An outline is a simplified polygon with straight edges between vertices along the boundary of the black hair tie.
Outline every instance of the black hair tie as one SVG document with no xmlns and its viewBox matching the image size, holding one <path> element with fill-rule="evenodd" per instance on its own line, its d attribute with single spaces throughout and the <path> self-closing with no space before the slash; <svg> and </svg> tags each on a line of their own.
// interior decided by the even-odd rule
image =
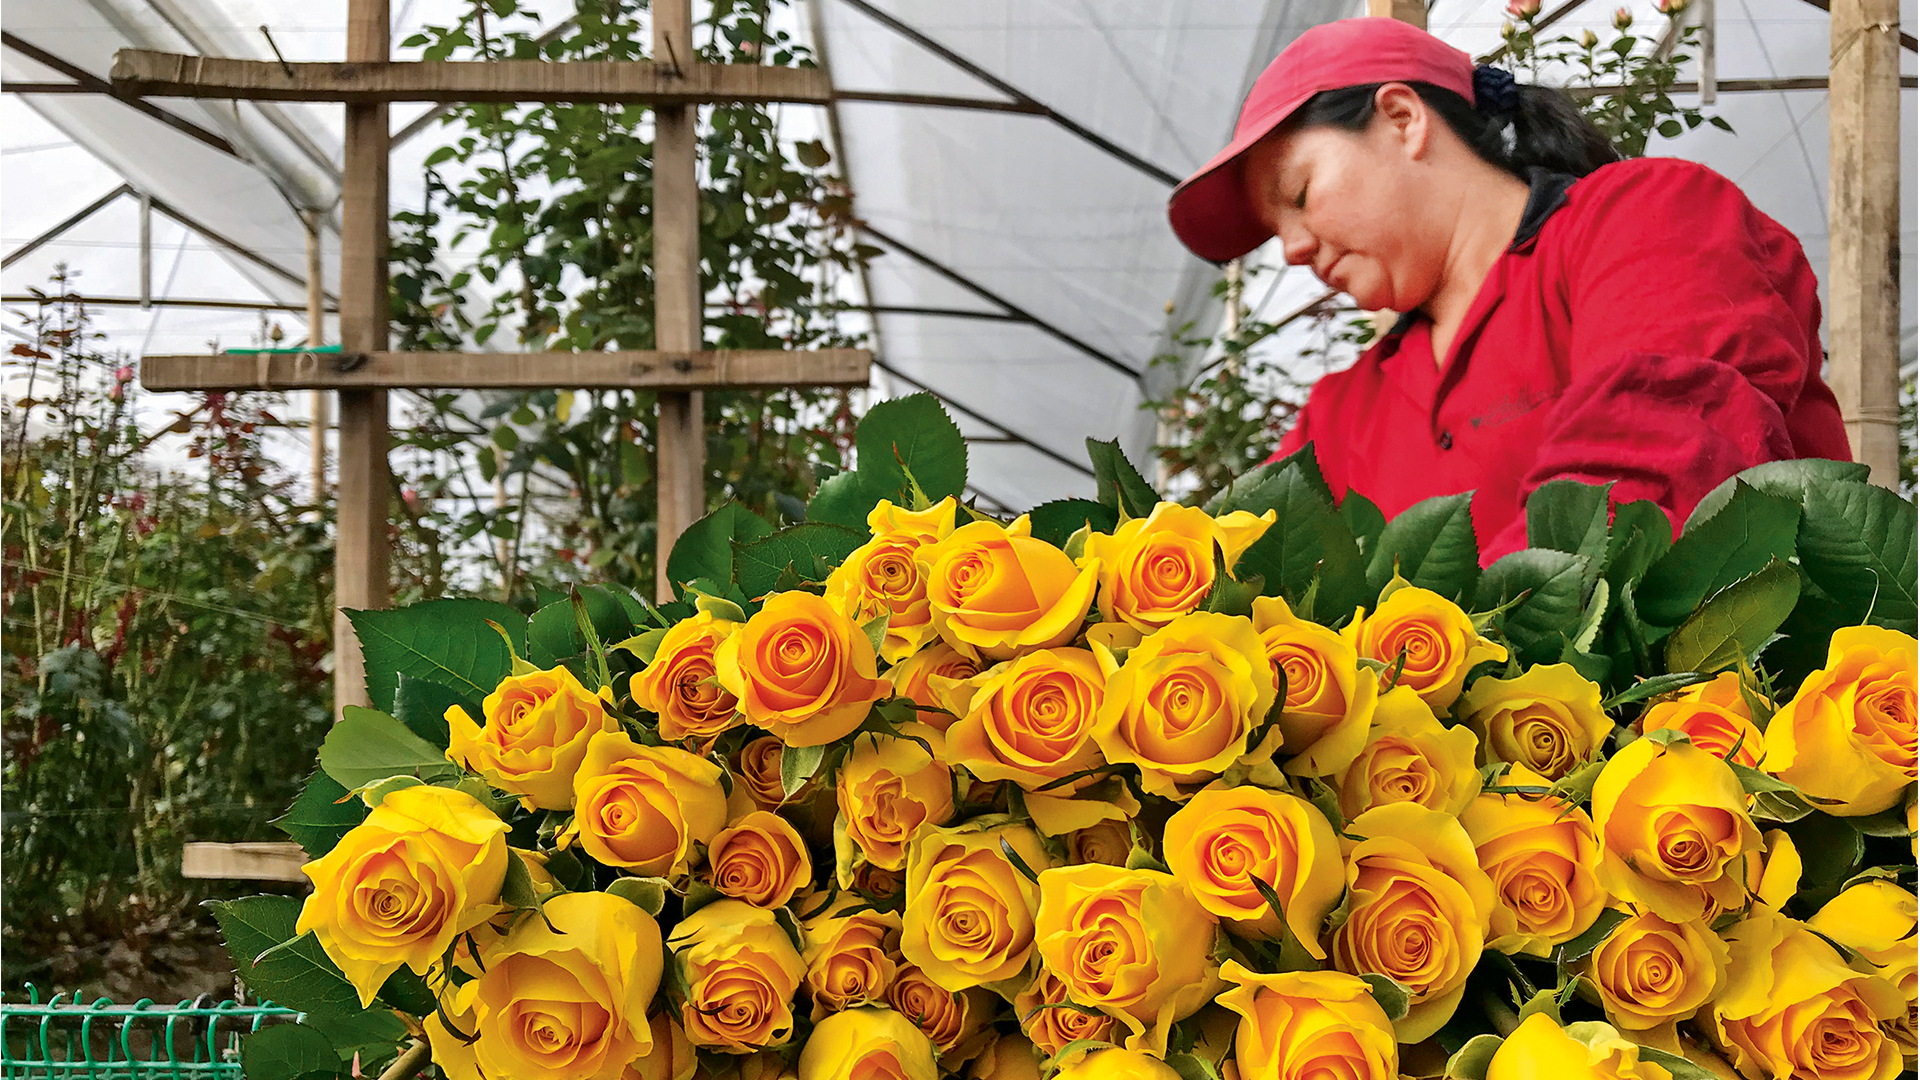
<svg viewBox="0 0 1920 1080">
<path fill-rule="evenodd" d="M 1487 65 L 1479 65 L 1474 69 L 1473 76 L 1476 110 L 1490 117 L 1497 118 L 1512 114 L 1519 106 L 1519 92 L 1513 75 L 1504 69 Z"/>
</svg>

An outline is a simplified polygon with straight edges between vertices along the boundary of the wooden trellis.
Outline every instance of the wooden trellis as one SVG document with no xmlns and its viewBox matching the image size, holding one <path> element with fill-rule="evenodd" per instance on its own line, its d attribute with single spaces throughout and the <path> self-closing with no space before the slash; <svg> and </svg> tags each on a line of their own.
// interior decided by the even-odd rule
<svg viewBox="0 0 1920 1080">
<path fill-rule="evenodd" d="M 392 62 L 388 0 L 350 0 L 345 62 L 285 64 L 126 50 L 116 56 L 112 74 L 116 90 L 130 95 L 343 102 L 346 109 L 339 306 L 341 353 L 288 356 L 155 356 L 142 358 L 141 381 L 153 390 L 294 389 L 334 390 L 339 396 L 335 641 L 335 705 L 367 704 L 362 657 L 343 609 L 384 607 L 389 602 L 387 530 L 389 494 L 387 392 L 404 388 L 644 388 L 658 391 L 659 593 L 667 595 L 666 557 L 675 538 L 704 512 L 702 394 L 705 389 L 787 386 L 865 386 L 872 358 L 867 350 L 703 350 L 696 158 L 696 111 L 702 103 L 787 101 L 825 104 L 833 97 L 826 74 L 817 70 L 695 63 L 691 0 L 653 0 L 653 61 L 548 63 L 535 61 Z M 392 101 L 607 102 L 648 104 L 655 108 L 654 201 L 655 350 L 648 351 L 505 354 L 388 352 L 387 291 L 389 105 Z"/>
</svg>

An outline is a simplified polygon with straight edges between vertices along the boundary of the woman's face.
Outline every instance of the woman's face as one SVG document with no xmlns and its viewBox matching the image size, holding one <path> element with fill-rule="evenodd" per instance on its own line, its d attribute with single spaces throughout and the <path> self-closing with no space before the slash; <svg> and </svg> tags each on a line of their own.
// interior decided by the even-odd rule
<svg viewBox="0 0 1920 1080">
<path fill-rule="evenodd" d="M 1287 263 L 1308 266 L 1325 285 L 1351 295 L 1362 308 L 1406 311 L 1421 306 L 1438 286 L 1446 242 L 1424 234 L 1421 225 L 1432 218 L 1422 212 L 1432 177 L 1422 178 L 1428 123 L 1441 123 L 1408 88 L 1390 85 L 1381 89 L 1374 117 L 1366 129 L 1357 133 L 1326 126 L 1284 131 L 1250 149 L 1242 161 L 1245 188 L 1256 215 L 1282 242 Z"/>
</svg>

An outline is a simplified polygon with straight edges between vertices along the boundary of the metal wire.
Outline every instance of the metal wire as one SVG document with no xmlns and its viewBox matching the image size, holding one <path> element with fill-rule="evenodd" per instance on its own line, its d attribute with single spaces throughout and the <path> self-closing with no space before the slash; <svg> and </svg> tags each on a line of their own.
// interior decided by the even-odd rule
<svg viewBox="0 0 1920 1080">
<path fill-rule="evenodd" d="M 0 1002 L 0 1073 L 8 1080 L 35 1078 L 85 1078 L 95 1080 L 241 1080 L 240 1037 L 260 1030 L 270 1020 L 299 1022 L 305 1015 L 271 1003 L 243 1004 L 230 1000 L 211 1003 L 208 996 L 163 1007 L 146 998 L 129 1005 L 117 1005 L 106 996 L 85 1002 L 82 992 L 56 994 L 43 1005 L 37 985 L 26 983 L 27 1002 Z"/>
</svg>

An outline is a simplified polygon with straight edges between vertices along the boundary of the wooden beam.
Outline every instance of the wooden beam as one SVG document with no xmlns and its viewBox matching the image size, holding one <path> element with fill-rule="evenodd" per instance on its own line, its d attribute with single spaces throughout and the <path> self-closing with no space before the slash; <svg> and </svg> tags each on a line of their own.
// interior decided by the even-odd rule
<svg viewBox="0 0 1920 1080">
<path fill-rule="evenodd" d="M 1427 28 L 1428 14 L 1425 0 L 1367 0 L 1367 14 L 1370 16 L 1395 18 L 1423 29 Z"/>
<path fill-rule="evenodd" d="M 386 608 L 390 599 L 388 530 L 390 489 L 388 406 L 386 389 L 355 389 L 339 394 L 336 505 L 334 680 L 336 712 L 348 705 L 369 705 L 362 652 L 345 610 Z M 342 207 L 339 335 L 344 351 L 370 354 L 386 350 L 388 342 L 388 211 L 389 107 L 383 103 L 353 103 L 346 105 Z M 384 63 L 390 54 L 389 0 L 349 0 L 347 54 L 349 61 Z"/>
<path fill-rule="evenodd" d="M 1776 78 L 1726 79 L 1714 81 L 1713 89 L 1720 93 L 1740 92 L 1830 91 L 1830 80 L 1825 77 L 1780 77 Z M 1561 88 L 1563 93 L 1576 100 L 1585 100 L 1601 96 L 1645 92 L 1646 87 L 1611 84 L 1599 86 Z M 1675 82 L 1666 89 L 1669 94 L 1688 94 L 1701 92 L 1702 86 L 1699 82 Z M 1900 89 L 1911 89 L 1918 85 L 1914 76 L 1901 76 L 1899 80 Z"/>
<path fill-rule="evenodd" d="M 309 880 L 301 870 L 308 857 L 298 844 L 283 842 L 252 842 L 230 843 L 188 842 L 182 846 L 181 876 L 190 879 L 230 879 L 287 882 L 305 882 Z"/>
<path fill-rule="evenodd" d="M 133 96 L 324 102 L 367 104 L 415 101 L 447 103 L 543 101 L 691 105 L 720 102 L 793 102 L 827 104 L 833 95 L 824 72 L 805 68 L 694 63 L 689 45 L 681 44 L 676 65 L 661 53 L 659 61 L 585 61 L 562 63 L 534 60 L 453 61 L 272 62 L 127 49 L 116 52 L 111 74 L 115 91 Z"/>
<path fill-rule="evenodd" d="M 655 349 L 690 354 L 703 344 L 703 295 L 699 251 L 699 196 L 697 170 L 697 107 L 668 105 L 655 108 L 653 242 Z M 705 513 L 705 445 L 703 393 L 666 391 L 658 396 L 656 431 L 657 542 L 656 547 L 656 593 L 663 602 L 675 598 L 666 567 L 672 546 L 683 531 Z M 690 71 L 694 57 L 691 0 L 654 0 L 652 7 L 652 53 L 656 63 Z"/>
<path fill-rule="evenodd" d="M 771 388 L 804 385 L 858 387 L 868 384 L 871 353 L 857 348 L 805 351 L 763 350 L 666 352 L 660 351 L 521 353 L 402 352 L 157 355 L 141 359 L 141 383 L 147 390 L 194 391 L 229 389 L 369 391 L 399 389 L 528 389 L 562 387 L 584 389 L 653 389 L 686 392 L 709 388 Z"/>
<path fill-rule="evenodd" d="M 1828 313 L 1830 352 L 1829 382 L 1838 400 L 1855 459 L 1869 466 L 1871 482 L 1895 488 L 1899 480 L 1899 226 L 1901 202 L 1899 0 L 1832 0 L 1830 11 L 1830 161 Z"/>
</svg>

